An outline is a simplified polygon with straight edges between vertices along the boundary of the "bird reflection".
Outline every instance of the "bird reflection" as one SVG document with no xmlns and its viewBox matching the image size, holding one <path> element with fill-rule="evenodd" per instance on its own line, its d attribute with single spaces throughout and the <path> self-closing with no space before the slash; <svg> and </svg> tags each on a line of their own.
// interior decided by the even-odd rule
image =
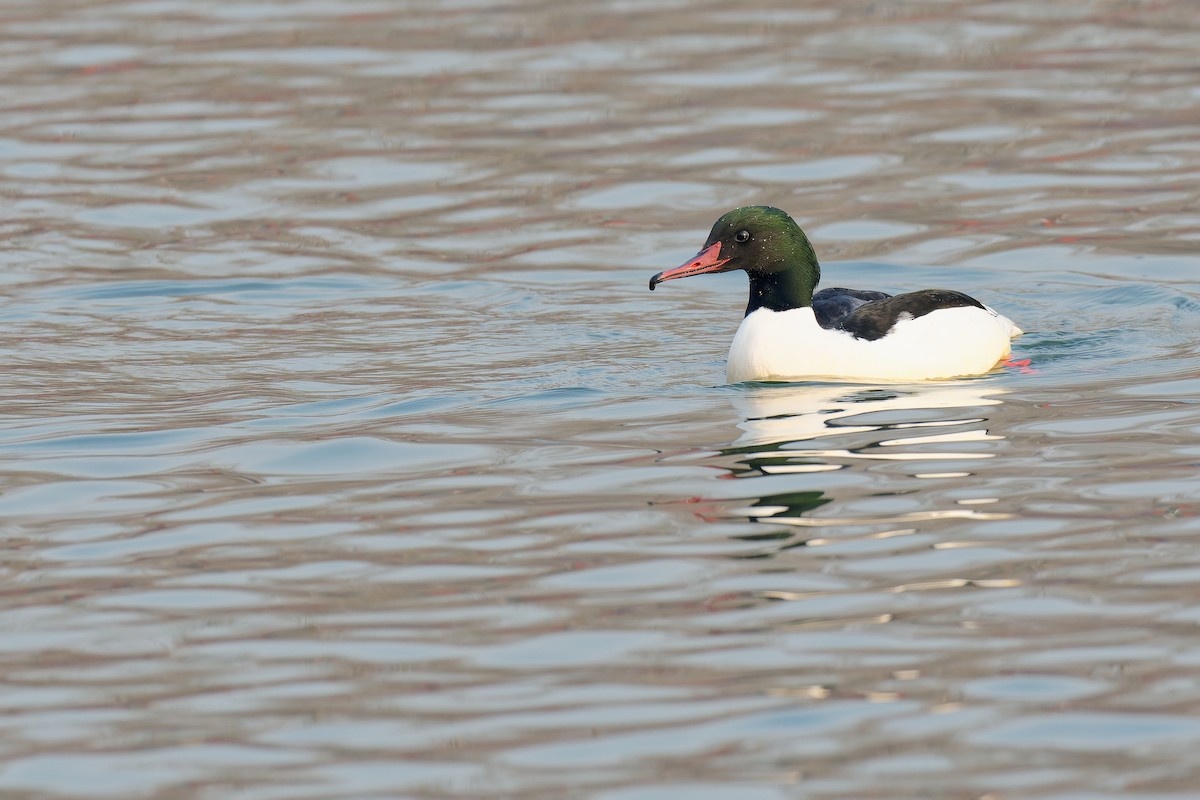
<svg viewBox="0 0 1200 800">
<path fill-rule="evenodd" d="M 731 515 L 747 517 L 752 520 L 758 520 L 776 515 L 799 516 L 831 502 L 831 498 L 821 491 L 799 491 L 768 495 L 757 499 L 748 507 L 730 511 Z M 767 551 L 740 555 L 739 558 L 769 558 L 779 551 L 806 545 L 805 539 L 796 540 L 794 530 L 787 528 L 777 528 L 772 530 L 760 533 L 735 535 L 731 537 L 736 540 L 750 542 L 768 542 L 776 544 Z"/>
<path fill-rule="evenodd" d="M 975 443 L 1001 438 L 987 431 L 988 407 L 999 405 L 1004 390 L 984 380 L 913 385 L 874 387 L 793 384 L 744 386 L 731 399 L 743 421 L 737 424 L 742 434 L 721 451 L 720 466 L 732 479 L 751 479 L 778 491 L 747 496 L 742 506 L 725 508 L 722 515 L 787 526 L 767 532 L 736 536 L 745 541 L 777 541 L 783 547 L 801 546 L 806 541 L 796 541 L 798 530 L 839 525 L 884 526 L 910 525 L 919 520 L 966 516 L 988 518 L 988 514 L 972 508 L 932 509 L 876 516 L 858 514 L 810 516 L 813 511 L 834 502 L 823 484 L 845 486 L 845 480 L 834 483 L 820 475 L 872 462 L 901 461 L 914 465 L 908 476 L 918 478 L 965 477 L 970 471 L 947 469 L 946 461 L 967 463 L 995 455 Z M 876 480 L 874 489 L 859 495 L 875 496 L 915 493 L 913 488 L 880 492 Z M 937 462 L 937 468 L 921 470 L 922 462 Z"/>
<path fill-rule="evenodd" d="M 924 386 L 863 388 L 846 386 L 786 384 L 780 385 L 750 385 L 733 397 L 733 404 L 745 421 L 737 425 L 743 432 L 730 449 L 768 449 L 773 446 L 782 448 L 789 443 L 848 433 L 929 426 L 958 425 L 982 419 L 946 418 L 935 413 L 920 415 L 921 411 L 993 406 L 1002 402 L 994 397 L 1006 391 L 982 381 L 964 381 L 955 383 L 937 383 Z M 872 419 L 855 419 L 875 412 L 905 412 Z"/>
</svg>

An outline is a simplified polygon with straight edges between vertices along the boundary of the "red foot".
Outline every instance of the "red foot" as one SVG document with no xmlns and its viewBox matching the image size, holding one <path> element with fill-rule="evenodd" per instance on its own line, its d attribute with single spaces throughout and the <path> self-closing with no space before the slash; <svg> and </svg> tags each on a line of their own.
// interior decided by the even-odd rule
<svg viewBox="0 0 1200 800">
<path fill-rule="evenodd" d="M 1017 369 L 1021 374 L 1035 374 L 1039 371 L 1031 367 L 1031 359 L 1027 358 L 1018 360 L 1011 358 L 1002 362 L 1002 366 L 1013 368 Z"/>
</svg>

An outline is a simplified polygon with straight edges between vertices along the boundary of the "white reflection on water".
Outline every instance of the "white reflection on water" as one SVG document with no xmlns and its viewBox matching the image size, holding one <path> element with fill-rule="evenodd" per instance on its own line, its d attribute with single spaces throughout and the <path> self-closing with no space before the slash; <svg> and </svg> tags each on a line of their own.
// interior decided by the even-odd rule
<svg viewBox="0 0 1200 800">
<path fill-rule="evenodd" d="M 954 426 L 983 422 L 981 418 L 932 418 L 919 412 L 998 405 L 1003 401 L 995 398 L 1007 392 L 1004 388 L 984 381 L 964 381 L 902 387 L 881 387 L 865 389 L 858 386 L 811 384 L 794 384 L 752 387 L 734 396 L 734 406 L 746 420 L 737 426 L 744 432 L 733 444 L 739 446 L 767 443 L 779 444 L 863 431 Z M 886 446 L 934 441 L 928 438 L 912 437 L 877 443 Z M 912 414 L 897 413 L 877 418 L 859 419 L 880 412 L 917 412 Z M 988 436 L 985 429 L 956 433 L 957 438 L 972 434 Z"/>
<path fill-rule="evenodd" d="M 985 521 L 1010 519 L 1013 514 L 962 506 L 991 505 L 996 497 L 971 497 L 947 507 L 894 507 L 882 513 L 829 512 L 837 508 L 821 473 L 831 473 L 873 462 L 951 462 L 990 459 L 996 456 L 989 445 L 1006 437 L 988 432 L 986 413 L 1001 405 L 1004 389 L 987 380 L 865 388 L 859 386 L 798 384 L 751 386 L 731 397 L 743 421 L 737 424 L 743 434 L 721 453 L 736 456 L 731 476 L 773 488 L 771 492 L 754 497 L 749 505 L 727 509 L 725 515 L 796 528 L 890 526 L 886 531 L 873 530 L 858 538 L 881 539 L 915 533 L 917 523 L 951 519 Z M 908 473 L 912 478 L 963 477 L 971 473 L 945 471 L 935 466 Z M 790 475 L 797 483 L 780 492 L 778 481 Z M 809 547 L 833 543 L 819 537 L 804 541 Z M 841 446 L 812 446 L 817 441 Z M 766 536 L 784 538 L 782 532 Z M 928 499 L 916 505 L 928 506 Z"/>
</svg>

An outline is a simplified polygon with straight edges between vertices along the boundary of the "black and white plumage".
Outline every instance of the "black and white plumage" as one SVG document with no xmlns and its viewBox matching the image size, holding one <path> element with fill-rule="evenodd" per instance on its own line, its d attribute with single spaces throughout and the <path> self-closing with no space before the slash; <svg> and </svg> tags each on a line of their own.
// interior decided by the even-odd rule
<svg viewBox="0 0 1200 800">
<path fill-rule="evenodd" d="M 650 285 L 699 274 L 743 269 L 749 274 L 750 290 L 746 313 L 730 347 L 726 376 L 730 382 L 822 378 L 842 380 L 922 380 L 983 374 L 1011 354 L 1011 339 L 1023 333 L 1012 321 L 965 293 L 946 289 L 927 289 L 895 295 L 877 291 L 837 288 L 814 291 L 821 272 L 807 237 L 787 214 L 775 208 L 756 206 L 732 210 L 715 223 L 703 250 L 689 262 L 653 276 Z"/>
<path fill-rule="evenodd" d="M 857 338 L 873 341 L 886 336 L 900 321 L 916 319 L 938 310 L 972 306 L 982 309 L 987 308 L 976 299 L 955 290 L 933 289 L 916 291 L 893 296 L 879 291 L 830 288 L 815 292 L 812 305 L 818 324 L 823 328 L 845 331 Z"/>
</svg>

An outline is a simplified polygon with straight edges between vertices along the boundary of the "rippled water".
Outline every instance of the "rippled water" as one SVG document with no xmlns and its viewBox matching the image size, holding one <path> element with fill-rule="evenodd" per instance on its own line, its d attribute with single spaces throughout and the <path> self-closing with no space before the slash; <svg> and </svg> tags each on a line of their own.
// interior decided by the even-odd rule
<svg viewBox="0 0 1200 800">
<path fill-rule="evenodd" d="M 12 797 L 409 798 L 1176 798 L 1200 792 L 1200 591 L 1200 227 L 1196 8 L 1177 2 L 742 3 L 218 2 L 8 2 L 0 117 L 2 388 L 0 392 L 0 792 Z M 744 275 L 701 278 L 646 292 L 647 277 L 694 254 L 718 214 L 746 202 L 788 208 L 814 239 L 830 285 L 962 288 L 1025 327 L 1011 366 L 977 379 L 914 385 L 723 385 L 723 356 L 744 304 Z"/>
</svg>

